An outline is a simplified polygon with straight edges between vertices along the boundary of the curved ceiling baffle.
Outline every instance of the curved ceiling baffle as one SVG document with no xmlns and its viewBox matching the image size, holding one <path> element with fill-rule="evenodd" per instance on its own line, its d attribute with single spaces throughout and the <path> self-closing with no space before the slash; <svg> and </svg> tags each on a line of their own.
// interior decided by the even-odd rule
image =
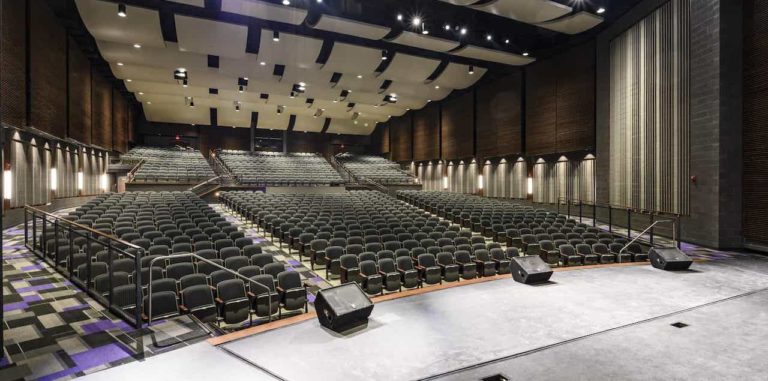
<svg viewBox="0 0 768 381">
<path fill-rule="evenodd" d="M 139 100 L 149 121 L 210 124 L 210 108 L 216 108 L 218 125 L 250 127 L 251 113 L 258 112 L 258 128 L 287 129 L 291 115 L 296 116 L 295 131 L 321 131 L 330 117 L 328 133 L 369 134 L 376 124 L 445 97 L 454 89 L 465 88 L 478 80 L 493 63 L 520 65 L 533 60 L 503 60 L 488 53 L 486 59 L 461 54 L 458 42 L 404 31 L 389 39 L 391 28 L 321 13 L 309 26 L 307 10 L 255 0 L 221 0 L 221 11 L 205 7 L 205 0 L 166 0 L 165 3 L 177 3 L 171 9 L 175 41 L 164 40 L 167 18 L 161 27 L 159 11 L 141 0 L 126 0 L 129 17 L 117 17 L 113 0 L 75 0 L 82 19 L 114 73 Z M 187 87 L 173 78 L 173 71 L 183 67 L 189 74 Z M 304 94 L 290 94 L 298 83 L 304 83 Z M 328 57 L 317 63 L 325 44 L 330 47 Z M 248 82 L 244 92 L 238 91 L 238 81 L 246 78 Z M 397 103 L 389 103 L 384 99 L 391 93 L 397 93 Z M 382 64 L 382 51 L 387 51 L 389 61 Z M 278 31 L 279 41 L 273 41 L 273 31 Z M 369 41 L 374 48 L 360 45 Z M 472 75 L 468 74 L 470 65 L 474 68 Z M 466 63 L 480 61 L 477 66 Z"/>
</svg>

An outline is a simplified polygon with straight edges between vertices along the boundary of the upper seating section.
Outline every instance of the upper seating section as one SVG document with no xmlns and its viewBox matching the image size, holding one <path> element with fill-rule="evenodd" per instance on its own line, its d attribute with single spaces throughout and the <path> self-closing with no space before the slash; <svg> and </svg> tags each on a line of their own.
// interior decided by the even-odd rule
<svg viewBox="0 0 768 381">
<path fill-rule="evenodd" d="M 318 186 L 323 185 L 330 185 L 343 183 L 341 176 L 323 157 L 310 153 L 253 152 L 232 150 L 220 150 L 217 154 L 223 163 L 241 184 L 256 185 Z"/>
<path fill-rule="evenodd" d="M 378 156 L 356 155 L 348 153 L 344 153 L 336 156 L 337 160 L 356 177 L 361 178 L 368 179 L 381 184 L 413 184 L 416 179 L 400 168 L 399 164 Z"/>
<path fill-rule="evenodd" d="M 198 150 L 173 147 L 165 148 L 140 146 L 132 149 L 121 157 L 121 161 L 132 161 L 137 162 L 143 159 L 145 161 L 135 174 L 134 181 L 141 182 L 163 182 L 196 183 L 207 180 L 215 176 L 208 162 Z"/>
</svg>

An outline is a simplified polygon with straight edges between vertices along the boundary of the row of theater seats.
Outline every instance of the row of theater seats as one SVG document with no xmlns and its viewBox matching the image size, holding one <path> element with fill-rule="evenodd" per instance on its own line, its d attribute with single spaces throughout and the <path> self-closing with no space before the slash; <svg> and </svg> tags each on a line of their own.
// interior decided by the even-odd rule
<svg viewBox="0 0 768 381">
<path fill-rule="evenodd" d="M 358 178 L 365 178 L 381 184 L 414 184 L 415 178 L 401 169 L 399 164 L 378 156 L 357 155 L 349 153 L 344 153 L 336 156 L 337 161 Z"/>
<path fill-rule="evenodd" d="M 398 198 L 436 214 L 497 242 L 505 243 L 509 247 L 520 248 L 526 255 L 539 255 L 549 264 L 563 266 L 647 260 L 647 255 L 639 244 L 633 244 L 626 247 L 627 240 L 593 226 L 591 227 L 551 211 L 536 210 L 531 207 L 518 205 L 511 202 L 463 194 L 443 192 L 398 191 Z"/>
<path fill-rule="evenodd" d="M 321 156 L 309 153 L 254 152 L 231 150 L 221 150 L 216 153 L 222 162 L 241 184 L 256 185 L 291 186 L 311 186 L 341 184 L 343 181 L 339 173 Z"/>
<path fill-rule="evenodd" d="M 149 320 L 149 302 L 152 301 L 152 321 L 183 313 L 191 313 L 206 322 L 222 322 L 234 324 L 257 317 L 281 315 L 283 310 L 307 310 L 306 290 L 297 272 L 289 271 L 270 254 L 265 253 L 239 230 L 191 192 L 131 192 L 100 196 L 65 216 L 69 220 L 105 233 L 95 241 L 73 233 L 71 238 L 63 232 L 52 232 L 40 237 L 45 253 L 87 287 L 127 311 L 135 310 L 137 291 L 143 295 L 142 315 Z M 116 235 L 121 241 L 107 238 Z"/>
<path fill-rule="evenodd" d="M 137 171 L 134 178 L 135 182 L 163 182 L 196 183 L 213 178 L 215 175 L 208 162 L 198 150 L 173 147 L 164 148 L 139 146 L 132 149 L 121 157 L 122 162 L 137 162 L 143 159 L 145 161 Z"/>
</svg>

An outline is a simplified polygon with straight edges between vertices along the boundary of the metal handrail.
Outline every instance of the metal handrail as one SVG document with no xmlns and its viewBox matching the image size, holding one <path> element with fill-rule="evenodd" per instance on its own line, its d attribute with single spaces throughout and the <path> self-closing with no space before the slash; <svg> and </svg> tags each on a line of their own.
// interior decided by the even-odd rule
<svg viewBox="0 0 768 381">
<path fill-rule="evenodd" d="M 187 191 L 193 191 L 198 188 L 202 186 L 206 185 L 212 182 L 221 178 L 223 176 L 216 176 L 214 177 L 196 185 L 188 189 Z"/>
<path fill-rule="evenodd" d="M 570 198 L 559 196 L 557 202 L 560 205 L 568 205 L 569 203 L 573 205 L 580 205 L 609 208 L 625 210 L 630 210 L 635 213 L 644 214 L 651 214 L 661 216 L 673 216 L 678 217 L 680 214 L 668 212 L 654 211 L 641 208 L 636 208 L 628 206 L 616 205 L 608 203 L 599 203 L 592 201 L 587 201 L 576 199 L 568 199 Z"/>
<path fill-rule="evenodd" d="M 152 322 L 152 281 L 153 275 L 151 270 L 155 261 L 175 258 L 192 257 L 226 271 L 239 278 L 245 279 L 245 281 L 251 284 L 255 284 L 267 290 L 269 304 L 268 308 L 269 312 L 268 321 L 271 322 L 272 318 L 271 308 L 272 304 L 272 295 L 271 291 L 268 287 L 238 273 L 198 255 L 193 253 L 180 253 L 178 254 L 174 254 L 153 258 L 149 264 L 149 280 L 147 288 L 148 307 L 147 322 L 148 327 Z"/>
<path fill-rule="evenodd" d="M 623 254 L 623 253 L 628 247 L 639 239 L 648 231 L 658 224 L 663 223 L 672 222 L 673 226 L 672 232 L 673 236 L 672 238 L 675 243 L 675 247 L 677 247 L 677 241 L 675 235 L 675 230 L 676 220 L 657 220 L 640 233 L 633 239 L 622 248 L 619 252 L 619 254 Z"/>
<path fill-rule="evenodd" d="M 55 220 L 64 222 L 96 235 L 108 238 L 128 247 L 129 248 L 137 249 L 142 249 L 142 247 L 138 246 L 122 240 L 113 235 L 110 235 L 103 232 L 84 225 L 79 224 L 75 222 L 66 219 L 52 214 L 37 208 L 25 204 L 25 210 L 30 210 L 36 213 L 42 214 L 47 216 Z"/>
<path fill-rule="evenodd" d="M 136 173 L 142 164 L 143 165 L 146 161 L 146 159 L 141 158 L 138 163 L 126 174 L 127 182 L 132 182 L 135 178 Z"/>
<path fill-rule="evenodd" d="M 51 266 L 55 270 L 67 276 L 72 282 L 105 306 L 114 313 L 128 321 L 133 320 L 134 328 L 141 328 L 141 316 L 140 312 L 141 300 L 141 274 L 138 270 L 135 275 L 136 298 L 135 303 L 134 316 L 130 316 L 121 308 L 115 308 L 112 304 L 113 291 L 112 284 L 113 269 L 112 264 L 112 253 L 127 257 L 133 260 L 136 269 L 140 269 L 140 263 L 143 252 L 143 248 L 120 239 L 112 235 L 55 215 L 25 204 L 24 213 L 24 244 L 29 250 Z M 66 268 L 62 268 L 59 256 L 60 229 L 65 229 L 71 247 L 76 236 L 86 239 L 86 254 L 87 276 L 83 280 L 78 272 L 78 277 L 73 277 L 72 261 L 68 259 Z M 91 289 L 90 284 L 92 279 L 91 264 L 92 256 L 91 247 L 92 241 L 105 246 L 109 256 L 108 262 L 109 268 L 109 297 L 105 300 L 103 295 Z M 47 252 L 47 244 L 45 240 L 47 225 L 53 223 L 54 242 L 53 255 L 50 259 Z M 38 218 L 42 223 L 42 237 L 38 247 Z M 31 246 L 29 236 L 30 224 L 32 231 L 32 239 Z M 128 252 L 129 249 L 137 250 L 135 254 Z M 31 224 L 27 218 L 31 214 Z M 103 242 L 101 238 L 107 238 Z"/>
</svg>

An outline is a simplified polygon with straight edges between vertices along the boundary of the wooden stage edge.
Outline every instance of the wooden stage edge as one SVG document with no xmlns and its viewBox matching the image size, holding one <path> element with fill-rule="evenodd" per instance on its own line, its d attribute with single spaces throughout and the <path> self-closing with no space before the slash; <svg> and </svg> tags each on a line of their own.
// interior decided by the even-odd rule
<svg viewBox="0 0 768 381">
<path fill-rule="evenodd" d="M 228 334 L 208 339 L 207 342 L 212 345 L 217 346 L 257 334 L 277 329 L 316 318 L 316 311 L 310 311 L 310 312 L 274 321 L 269 323 L 265 323 Z M 491 281 L 512 278 L 509 274 L 478 278 L 468 280 L 463 280 L 456 282 L 444 283 L 437 285 L 374 296 L 370 299 L 375 303 L 379 303 L 397 299 L 419 295 L 426 293 Z M 632 262 L 608 264 L 553 268 L 554 272 L 585 270 L 602 268 L 636 266 L 649 265 L 649 261 L 643 262 Z"/>
</svg>

